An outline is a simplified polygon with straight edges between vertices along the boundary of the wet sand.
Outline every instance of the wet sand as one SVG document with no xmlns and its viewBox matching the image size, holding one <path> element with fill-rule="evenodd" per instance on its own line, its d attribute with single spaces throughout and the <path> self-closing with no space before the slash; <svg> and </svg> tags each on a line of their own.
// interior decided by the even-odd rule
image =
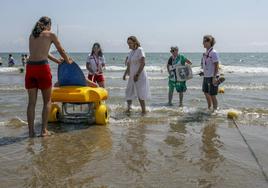
<svg viewBox="0 0 268 188">
<path fill-rule="evenodd" d="M 0 151 L 0 177 L 1 187 L 249 187 L 268 187 L 255 161 L 232 122 L 224 117 L 209 115 L 201 111 L 185 114 L 175 110 L 168 113 L 178 113 L 177 117 L 167 119 L 163 116 L 151 121 L 152 113 L 140 118 L 139 112 L 135 112 L 129 117 L 120 112 L 117 116 L 112 114 L 116 120 L 112 119 L 110 126 L 93 126 L 87 127 L 75 125 L 67 125 L 63 127 L 53 125 L 49 128 L 57 133 L 49 138 L 39 138 L 29 139 L 25 134 L 27 127 L 23 126 L 9 127 L 1 126 L 1 133 L 5 132 L 7 143 L 1 142 Z M 243 125 L 243 121 L 238 121 L 241 130 L 250 143 L 264 168 L 267 172 L 268 161 L 266 157 L 268 153 L 266 149 L 268 144 L 267 131 L 265 126 Z M 20 138 L 15 136 L 12 141 L 12 134 L 24 133 Z"/>
</svg>

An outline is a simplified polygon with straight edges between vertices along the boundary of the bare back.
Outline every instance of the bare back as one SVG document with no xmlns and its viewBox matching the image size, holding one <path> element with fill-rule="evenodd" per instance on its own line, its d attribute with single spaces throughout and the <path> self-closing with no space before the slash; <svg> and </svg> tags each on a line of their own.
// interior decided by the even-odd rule
<svg viewBox="0 0 268 188">
<path fill-rule="evenodd" d="M 36 38 L 35 39 L 33 35 L 30 36 L 29 41 L 29 48 L 30 54 L 29 61 L 36 61 L 47 60 L 48 58 L 49 50 L 53 40 L 52 41 L 52 37 L 53 33 L 49 31 L 43 31 L 40 35 L 40 36 Z"/>
</svg>

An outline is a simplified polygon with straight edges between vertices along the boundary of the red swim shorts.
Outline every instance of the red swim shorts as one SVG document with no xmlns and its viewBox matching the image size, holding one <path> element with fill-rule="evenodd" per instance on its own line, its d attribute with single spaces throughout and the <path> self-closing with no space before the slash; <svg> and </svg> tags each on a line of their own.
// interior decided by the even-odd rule
<svg viewBox="0 0 268 188">
<path fill-rule="evenodd" d="M 97 74 L 99 75 L 95 74 L 97 75 L 88 75 L 88 79 L 91 81 L 99 83 L 100 82 L 104 82 L 105 80 L 103 74 Z"/>
<path fill-rule="evenodd" d="M 42 90 L 45 89 L 52 87 L 52 75 L 51 73 L 49 64 L 37 65 L 33 65 L 27 64 L 26 68 L 25 83 L 25 88 L 28 89 L 37 88 Z"/>
</svg>

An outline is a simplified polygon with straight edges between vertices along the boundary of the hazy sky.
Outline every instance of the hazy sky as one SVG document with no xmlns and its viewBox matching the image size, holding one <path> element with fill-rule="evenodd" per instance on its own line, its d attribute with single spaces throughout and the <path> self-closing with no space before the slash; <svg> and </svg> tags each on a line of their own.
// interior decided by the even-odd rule
<svg viewBox="0 0 268 188">
<path fill-rule="evenodd" d="M 0 0 L 0 20 L 1 25 L 0 30 L 0 52 L 21 51 L 28 51 L 28 37 L 35 23 L 40 17 L 45 15 L 52 18 L 53 30 L 56 31 L 57 23 L 59 26 L 59 37 L 65 49 L 70 52 L 88 52 L 93 42 L 97 41 L 102 44 L 104 51 L 109 52 L 123 52 L 128 51 L 126 43 L 126 38 L 130 35 L 136 35 L 139 39 L 146 52 L 164 52 L 168 51 L 171 45 L 178 45 L 181 50 L 185 52 L 198 52 L 203 51 L 202 44 L 202 36 L 205 34 L 211 34 L 215 36 L 217 43 L 215 48 L 221 52 L 268 52 L 268 0 L 154 0 L 64 0 Z"/>
</svg>

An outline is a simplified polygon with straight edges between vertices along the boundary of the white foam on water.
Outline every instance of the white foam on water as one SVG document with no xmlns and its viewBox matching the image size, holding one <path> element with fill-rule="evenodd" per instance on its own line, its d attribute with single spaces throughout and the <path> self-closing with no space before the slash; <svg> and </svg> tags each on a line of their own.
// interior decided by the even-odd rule
<svg viewBox="0 0 268 188">
<path fill-rule="evenodd" d="M 222 68 L 223 73 L 268 73 L 268 67 L 251 67 L 239 66 L 221 65 L 221 70 Z"/>
<path fill-rule="evenodd" d="M 106 66 L 104 70 L 104 71 L 113 72 L 119 72 L 117 71 L 121 72 L 126 70 L 126 67 L 124 66 Z M 149 66 L 145 66 L 145 70 L 148 72 L 162 72 L 166 71 L 164 67 L 162 66 L 163 67 L 159 66 L 155 66 L 147 65 Z M 84 65 L 80 65 L 80 67 L 82 70 L 86 70 L 86 66 Z"/>
<path fill-rule="evenodd" d="M 221 65 L 220 68 L 221 72 L 224 73 L 268 73 L 268 67 L 255 67 L 237 66 L 225 65 Z M 148 65 L 144 67 L 147 72 L 160 72 L 162 73 L 167 72 L 166 67 L 162 66 L 152 65 Z M 109 72 L 125 71 L 126 69 L 126 67 L 122 66 L 107 66 L 106 65 L 105 70 Z M 192 67 L 192 70 L 193 74 L 198 74 L 201 70 L 200 66 L 196 66 L 198 67 Z M 82 70 L 86 70 L 86 66 L 85 65 L 81 65 L 80 67 Z M 8 68 L 6 69 L 9 70 L 10 68 Z M 12 67 L 11 70 L 14 69 Z M 17 69 L 16 67 L 15 69 Z"/>
<path fill-rule="evenodd" d="M 240 110 L 232 108 L 226 109 L 220 109 L 222 108 L 218 109 L 214 112 L 213 113 L 213 114 L 227 117 L 227 115 L 229 111 L 233 111 L 237 113 L 239 115 L 241 115 L 243 112 Z"/>
<path fill-rule="evenodd" d="M 160 77 L 155 76 L 151 77 L 153 76 L 148 76 L 148 79 L 151 80 L 165 80 L 169 79 L 166 77 L 162 77 L 158 76 Z M 108 79 L 122 79 L 122 77 L 118 76 L 108 76 L 104 78 Z"/>
<path fill-rule="evenodd" d="M 161 90 L 162 89 L 167 90 L 168 88 L 168 86 L 162 87 L 164 86 L 155 86 L 149 89 L 152 90 Z M 114 90 L 124 90 L 127 88 L 125 87 L 108 87 L 105 89 Z"/>
<path fill-rule="evenodd" d="M 9 85 L 11 86 L 0 86 L 0 91 L 21 91 L 26 89 L 22 86 L 14 85 L 15 86 Z"/>
<path fill-rule="evenodd" d="M 112 71 L 110 72 L 115 71 L 125 71 L 126 69 L 126 67 L 120 66 L 106 66 L 105 69 L 107 71 Z"/>
<path fill-rule="evenodd" d="M 145 66 L 145 70 L 149 72 L 162 72 L 166 71 L 166 67 L 165 69 L 162 65 L 162 67 L 160 66 Z"/>
<path fill-rule="evenodd" d="M 14 72 L 18 72 L 20 68 L 16 67 L 0 67 L 0 73 L 7 73 Z"/>
<path fill-rule="evenodd" d="M 16 127 L 27 126 L 28 124 L 27 122 L 18 117 L 14 117 L 16 118 L 9 119 L 8 121 L 0 122 L 0 126 L 11 126 Z"/>
<path fill-rule="evenodd" d="M 268 89 L 268 85 L 250 85 L 246 86 L 236 85 L 224 85 L 223 87 L 226 89 L 241 90 L 259 90 Z"/>
</svg>

